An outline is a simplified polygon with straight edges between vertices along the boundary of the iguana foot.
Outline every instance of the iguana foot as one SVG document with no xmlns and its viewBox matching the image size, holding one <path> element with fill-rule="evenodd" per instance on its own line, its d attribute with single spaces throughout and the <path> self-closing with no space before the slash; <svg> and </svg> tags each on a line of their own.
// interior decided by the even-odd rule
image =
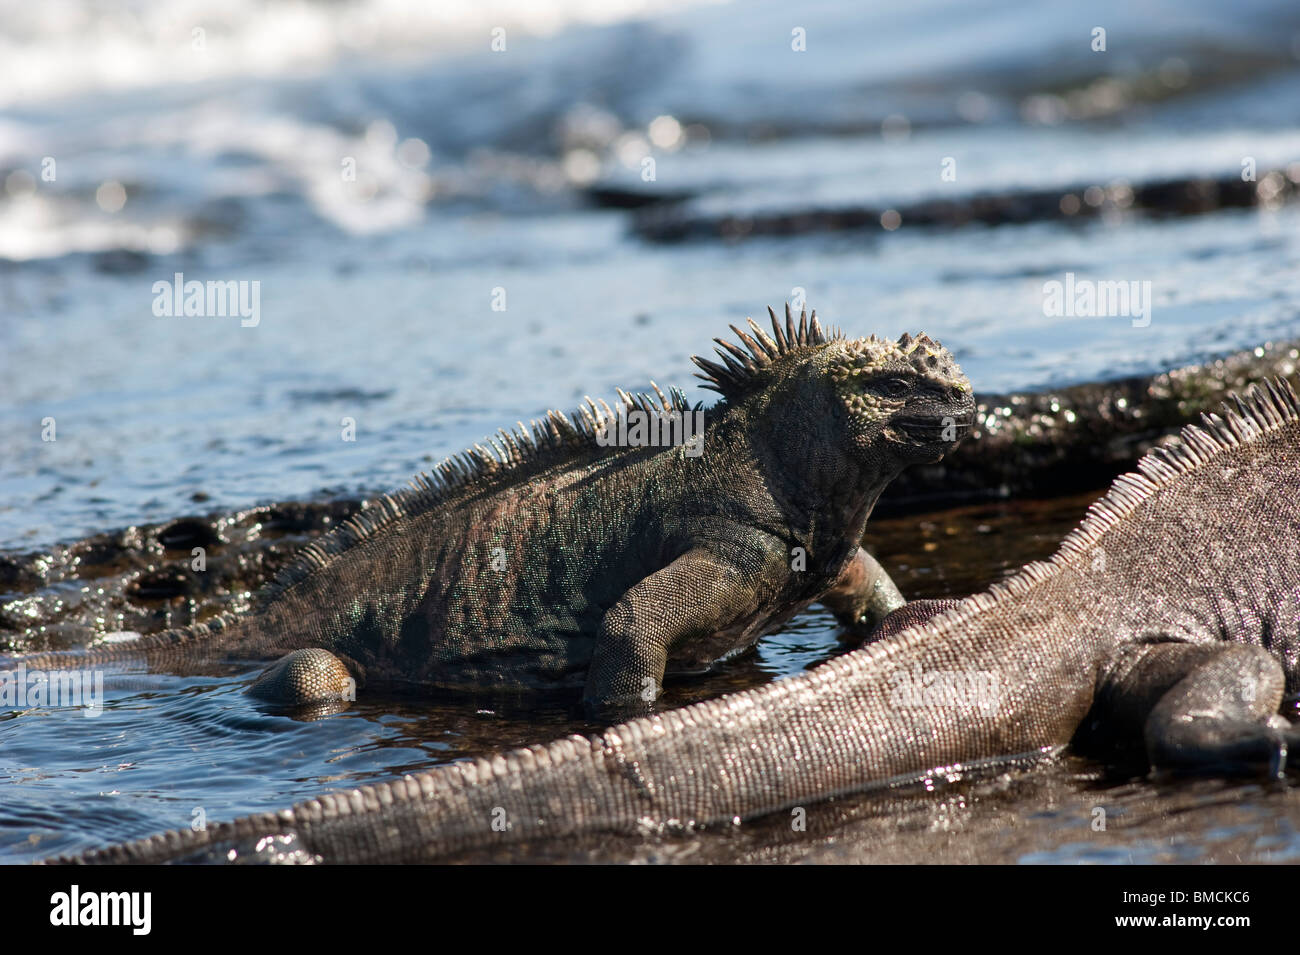
<svg viewBox="0 0 1300 955">
<path fill-rule="evenodd" d="M 356 681 L 342 661 L 329 651 L 319 648 L 298 649 L 281 658 L 261 673 L 247 691 L 251 696 L 276 703 L 294 705 L 355 700 Z"/>
<path fill-rule="evenodd" d="M 1259 723 L 1208 718 L 1192 718 L 1183 726 L 1175 739 L 1159 739 L 1149 744 L 1151 763 L 1158 769 L 1184 773 L 1236 773 L 1254 775 L 1262 771 L 1275 780 L 1285 778 L 1289 767 L 1294 771 L 1300 764 L 1289 757 L 1291 753 L 1300 752 L 1300 731 L 1293 727 L 1283 731 L 1268 722 Z"/>
<path fill-rule="evenodd" d="M 1261 773 L 1278 779 L 1287 773 L 1289 752 L 1300 752 L 1300 729 L 1276 715 L 1286 681 L 1281 664 L 1263 647 L 1233 644 L 1201 645 L 1171 643 L 1140 648 L 1138 658 L 1121 678 L 1130 699 L 1154 701 L 1145 720 L 1144 735 L 1148 758 L 1154 769 L 1178 772 Z"/>
</svg>

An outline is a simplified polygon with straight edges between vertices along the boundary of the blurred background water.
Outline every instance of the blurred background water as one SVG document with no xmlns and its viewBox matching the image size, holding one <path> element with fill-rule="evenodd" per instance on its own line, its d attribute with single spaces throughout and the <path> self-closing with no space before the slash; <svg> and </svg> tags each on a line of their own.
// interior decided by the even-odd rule
<svg viewBox="0 0 1300 955">
<path fill-rule="evenodd" d="M 1298 208 L 1281 200 L 1300 178 L 1300 7 L 1291 0 L 1100 0 L 1092 3 L 922 0 L 903 5 L 661 2 L 282 2 L 174 3 L 0 2 L 0 550 L 30 550 L 133 523 L 327 492 L 384 490 L 505 425 L 623 388 L 678 384 L 699 401 L 688 361 L 731 323 L 801 296 L 826 320 L 856 334 L 926 331 L 951 347 L 980 391 L 1033 388 L 1165 367 L 1300 332 Z M 16 858 L 186 823 L 202 791 L 218 816 L 279 805 L 325 785 L 427 764 L 429 735 L 450 734 L 474 752 L 473 713 L 409 733 L 410 713 L 360 708 L 320 729 L 244 712 L 231 684 L 161 678 L 158 686 L 122 691 L 101 721 L 53 711 L 8 720 L 4 740 L 12 807 L 4 842 Z M 1042 284 L 1064 277 L 1152 282 L 1152 321 L 1045 317 Z M 894 210 L 862 228 L 755 236 L 734 228 L 684 242 L 661 242 L 644 226 L 665 215 L 715 222 L 856 208 Z M 153 285 L 179 273 L 187 280 L 259 282 L 261 319 L 155 316 Z M 1239 179 L 1247 161 L 1259 171 L 1257 205 L 1172 216 L 1147 214 L 1132 197 L 1151 183 Z M 908 210 L 924 203 L 1057 192 L 1059 212 L 1008 225 L 913 226 Z M 835 646 L 830 621 L 811 615 L 772 647 L 769 678 L 797 671 Z M 214 796 L 204 751 L 230 752 L 232 733 L 261 775 Z M 87 811 L 87 794 L 151 793 Z M 152 753 L 141 783 L 119 784 L 141 753 Z M 483 747 L 533 738 L 510 727 L 492 733 Z M 97 811 L 93 836 L 72 817 Z M 137 706 L 162 718 L 142 725 Z"/>
<path fill-rule="evenodd" d="M 931 0 L 898 7 L 774 3 L 530 3 L 262 2 L 149 4 L 57 0 L 5 4 L 0 50 L 0 424 L 0 547 L 35 548 L 97 530 L 185 512 L 198 491 L 216 508 L 312 494 L 324 488 L 385 489 L 504 425 L 614 389 L 692 383 L 689 360 L 732 322 L 803 293 L 824 319 L 857 333 L 925 330 L 953 348 L 980 390 L 1026 388 L 1158 367 L 1296 331 L 1296 212 L 1280 203 L 1166 221 L 1125 208 L 1125 189 L 1178 176 L 1237 176 L 1248 156 L 1262 174 L 1300 161 L 1300 7 L 1285 0 L 1067 3 Z M 941 230 L 910 227 L 667 245 L 638 238 L 633 211 L 592 203 L 593 189 L 685 196 L 697 215 L 912 202 L 1092 185 L 1104 214 L 1082 221 Z M 1153 323 L 1043 317 L 1041 284 L 1069 270 L 1084 278 L 1152 281 Z M 181 272 L 187 280 L 260 282 L 261 321 L 154 316 L 152 286 Z M 57 441 L 41 441 L 44 418 L 55 418 Z M 342 441 L 342 418 L 356 420 L 356 441 Z M 1092 50 L 1096 26 L 1106 29 L 1106 51 Z"/>
</svg>

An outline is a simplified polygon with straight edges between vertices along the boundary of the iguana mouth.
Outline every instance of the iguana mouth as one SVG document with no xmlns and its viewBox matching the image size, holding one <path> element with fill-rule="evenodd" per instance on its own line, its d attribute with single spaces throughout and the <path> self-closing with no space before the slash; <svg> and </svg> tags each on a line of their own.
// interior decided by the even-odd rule
<svg viewBox="0 0 1300 955">
<path fill-rule="evenodd" d="M 943 442 L 954 442 L 965 436 L 973 426 L 970 416 L 962 416 L 897 416 L 891 420 L 890 427 L 910 440 L 920 444 L 931 444 Z"/>
</svg>

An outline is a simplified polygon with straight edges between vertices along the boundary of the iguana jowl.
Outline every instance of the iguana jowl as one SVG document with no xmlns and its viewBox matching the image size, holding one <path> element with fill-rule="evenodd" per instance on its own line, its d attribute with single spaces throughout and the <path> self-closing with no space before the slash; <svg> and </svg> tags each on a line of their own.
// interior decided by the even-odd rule
<svg viewBox="0 0 1300 955">
<path fill-rule="evenodd" d="M 1300 690 L 1300 399 L 1280 378 L 1143 458 L 1138 472 L 1120 477 L 1052 557 L 941 614 L 803 674 L 763 687 L 618 725 L 588 739 L 580 736 L 461 763 L 209 827 L 205 832 L 176 831 L 78 857 L 89 862 L 226 861 L 334 862 L 419 861 L 508 842 L 607 831 L 672 830 L 748 818 L 932 770 L 958 771 L 974 761 L 1063 747 L 1082 733 L 1141 740 L 1153 765 L 1171 769 L 1282 772 L 1300 745 L 1300 729 L 1277 714 L 1285 693 Z M 992 698 L 962 692 L 935 699 L 899 693 L 900 681 L 918 674 L 991 674 Z M 510 827 L 493 826 L 503 812 Z"/>
<path fill-rule="evenodd" d="M 570 420 L 558 414 L 449 461 L 408 491 L 384 498 L 337 531 L 307 546 L 299 559 L 267 588 L 254 611 L 73 656 L 42 654 L 22 658 L 31 667 L 53 667 L 144 653 L 157 664 L 222 658 L 279 659 L 253 686 L 260 696 L 296 703 L 338 699 L 354 680 L 370 687 L 581 687 L 592 709 L 642 707 L 657 695 L 665 672 L 698 671 L 753 643 L 814 601 L 822 601 L 847 623 L 872 623 L 903 602 L 892 582 L 859 545 L 868 516 L 885 485 L 910 463 L 937 460 L 968 429 L 974 406 L 969 383 L 947 351 L 925 336 L 887 341 L 824 334 L 815 315 L 795 320 L 787 306 L 784 324 L 771 312 L 772 332 L 735 330 L 745 348 L 718 339 L 721 362 L 694 359 L 724 400 L 706 411 L 702 447 L 606 447 L 603 438 L 615 412 L 592 401 Z M 691 412 L 680 392 L 665 396 L 622 396 L 624 412 L 670 417 Z"/>
</svg>

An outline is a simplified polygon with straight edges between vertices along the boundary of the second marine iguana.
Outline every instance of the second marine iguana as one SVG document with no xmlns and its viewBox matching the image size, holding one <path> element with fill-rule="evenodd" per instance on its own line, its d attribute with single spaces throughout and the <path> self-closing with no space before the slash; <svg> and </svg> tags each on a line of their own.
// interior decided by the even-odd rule
<svg viewBox="0 0 1300 955">
<path fill-rule="evenodd" d="M 580 736 L 450 765 L 193 831 L 175 831 L 85 854 L 71 861 L 107 863 L 208 862 L 423 862 L 505 844 L 606 832 L 658 832 L 722 825 L 909 777 L 959 774 L 978 761 L 1058 749 L 1082 738 L 1138 739 L 1152 765 L 1164 770 L 1283 772 L 1300 749 L 1300 728 L 1278 714 L 1285 694 L 1300 691 L 1300 397 L 1279 378 L 1144 457 L 1137 472 L 1120 476 L 1053 556 L 937 615 L 796 677 Z"/>
<path fill-rule="evenodd" d="M 582 688 L 590 711 L 646 710 L 667 672 L 698 672 L 753 643 L 817 600 L 848 625 L 870 625 L 904 602 L 887 575 L 859 545 L 869 514 L 885 486 L 908 464 L 938 460 L 970 427 L 974 406 L 971 386 L 948 351 L 924 335 L 891 341 L 824 333 L 815 314 L 795 319 L 788 306 L 783 324 L 770 309 L 771 331 L 734 329 L 744 347 L 718 339 L 720 362 L 695 357 L 707 384 L 724 398 L 708 410 L 695 446 L 608 446 L 617 413 L 592 401 L 570 419 L 552 411 L 549 418 L 444 463 L 406 492 L 388 496 L 311 545 L 267 587 L 253 611 L 74 654 L 33 654 L 9 659 L 45 669 L 139 656 L 161 665 L 220 659 L 279 659 L 252 686 L 257 695 L 289 703 L 314 703 L 344 698 L 357 684 L 390 688 Z M 670 399 L 656 388 L 657 398 L 621 396 L 629 436 L 635 413 L 656 430 L 697 412 L 677 390 Z"/>
</svg>

